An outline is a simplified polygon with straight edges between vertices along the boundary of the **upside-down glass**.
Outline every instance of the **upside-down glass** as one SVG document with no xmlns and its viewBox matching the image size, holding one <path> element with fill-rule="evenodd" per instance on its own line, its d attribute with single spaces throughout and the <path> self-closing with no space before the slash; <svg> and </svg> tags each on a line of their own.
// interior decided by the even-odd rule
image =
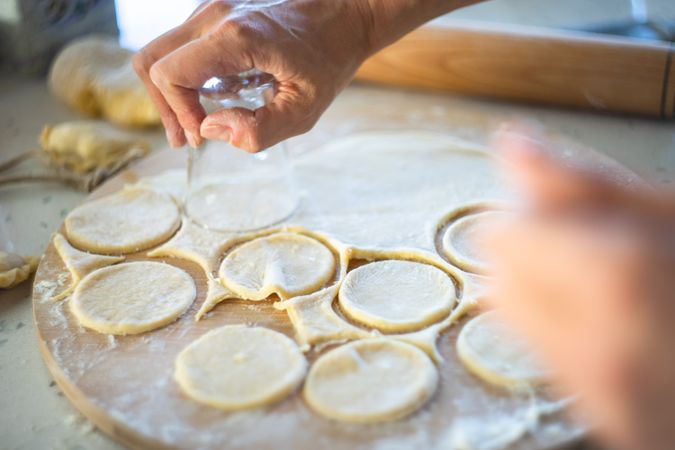
<svg viewBox="0 0 675 450">
<path fill-rule="evenodd" d="M 198 149 L 191 149 L 188 171 L 188 190 L 185 202 L 185 213 L 192 221 L 205 228 L 220 231 L 247 231 L 265 228 L 283 221 L 293 213 L 298 203 L 298 195 L 293 183 L 292 170 L 283 142 L 256 154 L 250 154 L 225 142 L 210 141 Z M 265 105 L 275 94 L 275 79 L 267 74 L 254 70 L 233 77 L 210 79 L 202 89 L 202 103 L 207 111 L 225 108 L 241 107 L 254 110 Z"/>
</svg>

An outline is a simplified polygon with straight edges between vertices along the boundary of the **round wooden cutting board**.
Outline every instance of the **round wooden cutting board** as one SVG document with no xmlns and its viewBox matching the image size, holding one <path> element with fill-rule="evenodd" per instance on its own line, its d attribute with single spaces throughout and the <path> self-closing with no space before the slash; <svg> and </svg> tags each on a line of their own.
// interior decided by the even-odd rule
<svg viewBox="0 0 675 450">
<path fill-rule="evenodd" d="M 331 421 L 312 412 L 298 393 L 272 406 L 236 413 L 228 413 L 196 403 L 182 394 L 173 378 L 174 359 L 180 350 L 207 331 L 226 324 L 244 324 L 267 327 L 293 337 L 294 330 L 285 312 L 272 308 L 273 300 L 258 302 L 230 301 L 219 304 L 204 320 L 195 323 L 194 316 L 204 299 L 206 284 L 203 270 L 193 263 L 181 259 L 164 258 L 160 260 L 184 269 L 193 276 L 198 286 L 198 297 L 188 312 L 174 323 L 154 331 L 130 336 L 107 336 L 81 327 L 69 311 L 68 300 L 54 302 L 49 299 L 69 285 L 70 276 L 51 242 L 36 274 L 33 293 L 34 317 L 39 335 L 41 352 L 55 380 L 73 404 L 107 434 L 131 448 L 234 448 L 353 449 L 428 448 L 451 449 L 463 443 L 471 444 L 471 436 L 480 435 L 483 443 L 494 443 L 510 436 L 516 436 L 517 444 L 508 448 L 530 449 L 557 446 L 573 441 L 581 435 L 581 429 L 557 413 L 533 418 L 533 404 L 544 400 L 493 389 L 470 374 L 458 360 L 455 349 L 456 336 L 464 321 L 453 326 L 439 337 L 438 345 L 444 361 L 439 367 L 441 381 L 434 397 L 426 406 L 406 419 L 378 425 L 356 425 Z M 113 192 L 141 177 L 185 166 L 185 151 L 159 151 L 112 179 L 91 195 L 88 200 Z M 306 355 L 311 364 L 327 348 L 309 350 Z M 144 252 L 128 255 L 128 260 L 149 259 Z"/>
</svg>

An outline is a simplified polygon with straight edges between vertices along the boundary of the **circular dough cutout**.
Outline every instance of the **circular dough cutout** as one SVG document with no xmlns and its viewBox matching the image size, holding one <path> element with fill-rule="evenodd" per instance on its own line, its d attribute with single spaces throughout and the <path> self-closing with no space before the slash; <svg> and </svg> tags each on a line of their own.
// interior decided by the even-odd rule
<svg viewBox="0 0 675 450">
<path fill-rule="evenodd" d="M 295 342 L 279 332 L 259 327 L 247 327 L 243 325 L 232 325 L 222 327 L 208 332 L 182 350 L 176 359 L 175 378 L 181 389 L 190 398 L 204 404 L 229 411 L 252 408 L 273 403 L 286 397 L 298 387 L 306 372 L 307 362 Z"/>
<path fill-rule="evenodd" d="M 188 309 L 196 297 L 196 289 L 194 281 L 187 272 L 164 263 L 141 261 L 120 264 L 99 269 L 86 276 L 77 286 L 70 304 L 71 311 L 81 324 L 86 327 L 102 333 L 122 335 L 140 333 L 162 327 L 174 321 Z"/>
<path fill-rule="evenodd" d="M 116 193 L 82 205 L 73 210 L 65 219 L 65 226 L 68 240 L 80 249 L 100 253 L 117 254 L 128 253 L 147 249 L 163 242 L 173 235 L 180 224 L 180 210 L 168 195 L 142 188 L 128 188 Z"/>
<path fill-rule="evenodd" d="M 227 287 L 244 298 L 250 300 L 262 300 L 275 293 L 283 300 L 292 297 L 309 293 L 318 289 L 333 277 L 335 272 L 335 259 L 330 250 L 318 241 L 307 236 L 290 233 L 279 233 L 250 241 L 238 247 L 228 254 L 221 264 L 219 275 Z"/>
<path fill-rule="evenodd" d="M 462 217 L 450 225 L 446 230 L 442 239 L 442 246 L 445 256 L 454 264 L 461 269 L 469 272 L 480 273 L 485 273 L 489 272 L 489 265 L 480 244 L 480 237 L 486 233 L 489 226 L 493 225 L 499 221 L 504 219 L 509 213 L 502 211 L 493 211 L 482 211 Z"/>
<path fill-rule="evenodd" d="M 459 358 L 468 370 L 486 382 L 500 387 L 515 388 L 542 384 L 548 375 L 532 350 L 531 346 L 504 324 L 494 311 L 482 314 L 469 321 L 460 332 L 457 341 L 457 350 Z"/>
<path fill-rule="evenodd" d="M 323 416 L 340 421 L 369 423 L 395 420 L 409 415 L 426 403 L 435 391 L 438 381 L 437 369 L 425 353 L 413 345 L 385 338 L 355 341 L 328 352 L 316 361 L 310 370 L 304 389 L 304 396 L 310 407 Z"/>
<path fill-rule="evenodd" d="M 421 328 L 433 323 L 448 315 L 456 300 L 456 291 L 453 282 L 445 272 L 431 265 L 408 261 L 396 260 L 384 260 L 367 264 L 350 271 L 347 275 L 339 291 L 339 304 L 343 312 L 350 318 L 368 326 L 387 332 L 395 332 L 408 331 Z"/>
</svg>

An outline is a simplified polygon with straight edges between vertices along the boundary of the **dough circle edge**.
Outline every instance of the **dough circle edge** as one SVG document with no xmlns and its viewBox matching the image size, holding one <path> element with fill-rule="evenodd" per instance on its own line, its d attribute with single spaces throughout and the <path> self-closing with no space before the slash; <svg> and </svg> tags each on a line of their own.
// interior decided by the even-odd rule
<svg viewBox="0 0 675 450">
<path fill-rule="evenodd" d="M 97 253 L 119 255 L 146 250 L 164 242 L 170 238 L 181 225 L 181 215 L 178 207 L 170 196 L 151 189 L 140 187 L 124 188 L 114 193 L 80 205 L 71 211 L 66 217 L 64 223 L 67 239 L 79 249 Z M 98 240 L 96 235 L 102 228 L 107 232 L 112 228 L 109 222 L 93 224 L 94 231 L 88 230 L 92 225 L 82 224 L 78 221 L 85 221 L 95 215 L 97 208 L 105 208 L 109 204 L 126 195 L 132 195 L 136 193 L 147 196 L 139 202 L 163 202 L 163 209 L 169 210 L 169 214 L 161 216 L 159 220 L 165 222 L 159 224 L 155 219 L 149 223 L 153 226 L 159 225 L 157 230 L 152 234 L 148 233 L 141 239 L 123 244 L 115 243 L 124 232 L 120 229 L 124 226 L 117 226 L 116 234 L 105 241 Z M 157 204 L 151 206 L 143 207 L 144 211 L 150 211 L 157 210 Z M 132 199 L 126 206 L 132 206 L 137 199 Z"/>
<path fill-rule="evenodd" d="M 187 311 L 197 297 L 197 289 L 193 278 L 184 270 L 168 264 L 152 261 L 135 261 L 126 262 L 100 268 L 90 273 L 81 280 L 77 286 L 69 303 L 70 311 L 82 326 L 103 334 L 126 335 L 143 333 L 161 328 L 177 320 Z M 84 310 L 82 303 L 86 290 L 95 288 L 98 279 L 120 271 L 135 270 L 141 266 L 145 267 L 140 271 L 144 274 L 153 269 L 157 269 L 165 271 L 180 279 L 181 287 L 186 290 L 180 293 L 184 298 L 180 301 L 176 301 L 176 307 L 161 316 L 145 322 L 133 324 L 107 323 L 96 318 L 92 318 L 90 312 Z M 143 281 L 148 282 L 144 277 Z"/>
<path fill-rule="evenodd" d="M 417 331 L 421 330 L 439 321 L 448 315 L 457 301 L 457 289 L 450 276 L 439 268 L 422 262 L 392 259 L 385 259 L 368 263 L 348 272 L 340 287 L 338 294 L 338 303 L 341 309 L 347 317 L 356 321 L 360 324 L 382 331 L 395 333 Z M 419 317 L 405 322 L 393 321 L 366 310 L 363 306 L 359 305 L 349 298 L 347 292 L 354 289 L 350 284 L 351 280 L 368 270 L 372 270 L 381 264 L 393 264 L 401 266 L 405 265 L 411 267 L 416 266 L 434 276 L 443 276 L 448 290 L 445 301 L 440 301 L 434 309 Z"/>
<path fill-rule="evenodd" d="M 468 335 L 478 328 L 487 326 L 484 323 L 493 319 L 495 315 L 495 311 L 488 311 L 472 318 L 463 326 L 458 335 L 456 343 L 456 347 L 458 358 L 468 371 L 483 381 L 494 386 L 510 389 L 518 389 L 525 388 L 529 386 L 535 387 L 544 384 L 546 380 L 547 373 L 543 370 L 537 372 L 533 371 L 531 375 L 526 377 L 515 377 L 502 373 L 494 368 L 485 363 L 484 355 L 480 355 L 468 342 Z M 500 345 L 495 342 L 495 346 Z"/>
<path fill-rule="evenodd" d="M 475 259 L 465 255 L 454 244 L 453 236 L 463 228 L 470 226 L 474 226 L 476 222 L 486 215 L 506 214 L 505 210 L 493 209 L 483 209 L 468 212 L 466 215 L 459 217 L 447 227 L 443 234 L 441 241 L 442 254 L 454 265 L 461 269 L 470 273 L 484 274 L 489 272 L 489 267 L 486 262 Z"/>
<path fill-rule="evenodd" d="M 290 338 L 284 334 L 264 327 L 251 327 L 239 324 L 240 325 L 226 325 L 208 331 L 181 350 L 174 361 L 174 379 L 184 394 L 191 399 L 201 404 L 227 411 L 236 411 L 250 409 L 274 404 L 286 398 L 294 392 L 302 382 L 307 372 L 308 363 L 298 345 Z M 190 364 L 186 360 L 190 358 L 192 352 L 204 345 L 208 345 L 212 340 L 218 342 L 218 337 L 232 332 L 253 333 L 276 340 L 288 349 L 287 355 L 289 362 L 287 366 L 292 368 L 286 373 L 287 377 L 273 389 L 266 392 L 260 392 L 257 397 L 244 402 L 232 401 L 228 402 L 217 399 L 209 393 L 201 392 L 187 373 Z"/>
<path fill-rule="evenodd" d="M 312 410 L 325 417 L 333 420 L 356 423 L 376 423 L 393 421 L 404 418 L 415 412 L 425 405 L 435 393 L 439 382 L 438 370 L 427 354 L 417 347 L 411 344 L 388 338 L 373 338 L 353 341 L 331 350 L 319 357 L 311 367 L 306 379 L 303 391 L 303 397 Z M 316 392 L 317 377 L 321 377 L 321 372 L 335 373 L 330 367 L 345 358 L 364 347 L 375 347 L 375 351 L 378 351 L 378 346 L 385 351 L 405 352 L 412 356 L 422 366 L 411 369 L 421 376 L 417 388 L 395 408 L 374 413 L 351 413 L 342 411 L 324 402 Z M 392 394 L 401 398 L 401 390 Z"/>
<path fill-rule="evenodd" d="M 283 231 L 255 238 L 238 246 L 224 257 L 218 271 L 218 276 L 225 286 L 245 299 L 255 301 L 263 300 L 275 293 L 283 300 L 293 297 L 311 293 L 321 288 L 335 273 L 336 264 L 335 256 L 329 247 L 315 238 L 302 234 Z M 245 252 L 249 252 L 253 255 L 260 250 L 256 248 L 262 244 L 277 240 L 290 240 L 295 239 L 306 245 L 312 246 L 327 259 L 321 263 L 326 266 L 311 274 L 315 279 L 300 291 L 289 291 L 277 283 L 268 284 L 264 283 L 259 289 L 251 289 L 236 280 L 236 278 L 228 273 L 228 266 L 234 258 Z"/>
</svg>

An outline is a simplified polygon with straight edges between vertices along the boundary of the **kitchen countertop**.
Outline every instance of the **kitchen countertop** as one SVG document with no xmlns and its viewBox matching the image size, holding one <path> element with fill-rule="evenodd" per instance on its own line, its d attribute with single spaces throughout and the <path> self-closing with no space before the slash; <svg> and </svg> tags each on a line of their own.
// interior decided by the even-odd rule
<svg viewBox="0 0 675 450">
<path fill-rule="evenodd" d="M 450 95 L 352 85 L 341 94 L 312 133 L 322 133 L 331 116 L 341 116 L 348 110 L 355 123 L 381 122 L 394 117 L 400 122 L 400 111 L 405 111 L 404 121 L 412 128 L 429 126 L 442 127 L 461 137 L 482 141 L 502 122 L 514 117 L 536 120 L 549 131 L 561 134 L 611 156 L 655 183 L 675 184 L 675 123 L 512 104 L 503 102 L 471 99 Z M 39 353 L 36 333 L 33 325 L 29 282 L 16 288 L 0 291 L 0 436 L 0 449 L 117 449 L 121 447 L 99 432 L 71 406 L 50 377 Z M 24 254 L 41 254 L 53 231 L 59 227 L 65 215 L 87 195 L 53 183 L 27 183 L 0 188 L 0 248 Z M 74 114 L 50 96 L 42 80 L 0 79 L 0 162 L 25 150 L 37 147 L 37 139 L 44 124 L 76 118 Z M 145 136 L 157 147 L 165 146 L 163 132 L 154 131 Z M 482 5 L 486 15 L 499 11 L 505 2 L 496 1 L 494 6 Z M 531 24 L 542 25 L 522 12 L 520 19 Z M 627 1 L 621 1 L 622 9 L 618 19 L 625 17 Z M 302 139 L 290 142 L 290 147 L 302 148 Z"/>
</svg>

